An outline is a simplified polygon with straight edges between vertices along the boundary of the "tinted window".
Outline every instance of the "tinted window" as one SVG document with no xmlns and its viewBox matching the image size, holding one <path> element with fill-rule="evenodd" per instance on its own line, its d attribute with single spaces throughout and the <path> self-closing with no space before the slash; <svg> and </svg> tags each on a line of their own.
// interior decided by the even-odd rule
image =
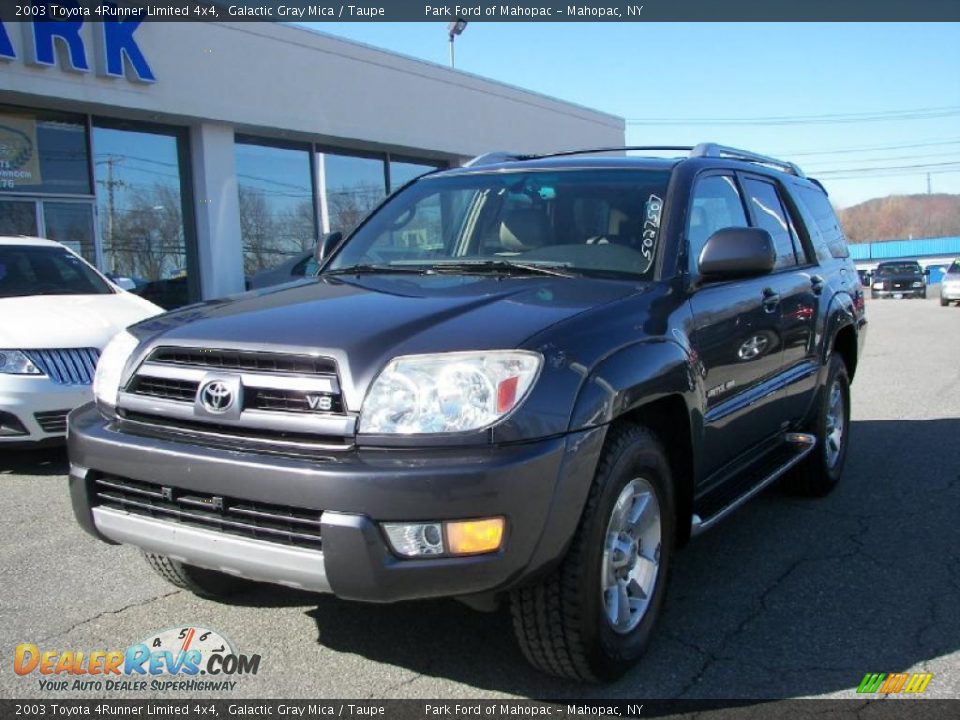
<svg viewBox="0 0 960 720">
<path fill-rule="evenodd" d="M 386 195 L 385 176 L 385 159 L 322 153 L 317 156 L 322 170 L 320 191 L 322 212 L 328 227 L 324 230 L 330 232 L 341 231 L 346 233 L 353 229 Z"/>
<path fill-rule="evenodd" d="M 831 204 L 826 194 L 818 189 L 806 187 L 796 187 L 795 195 L 812 217 L 815 227 L 809 228 L 816 241 L 819 234 L 819 241 L 828 248 L 830 255 L 836 258 L 844 258 L 849 257 L 849 251 L 844 234 Z"/>
<path fill-rule="evenodd" d="M 717 230 L 729 227 L 747 227 L 748 223 L 738 189 L 732 176 L 722 175 L 713 175 L 701 179 L 697 182 L 688 221 L 688 235 L 691 261 L 695 267 L 706 240 Z"/>
<path fill-rule="evenodd" d="M 953 261 L 953 263 L 944 271 L 948 274 L 960 274 L 960 259 Z"/>
<path fill-rule="evenodd" d="M 922 270 L 919 264 L 914 262 L 905 262 L 901 263 L 881 263 L 877 269 L 877 274 L 921 274 Z"/>
<path fill-rule="evenodd" d="M 105 272 L 132 279 L 137 293 L 167 309 L 188 303 L 191 298 L 188 276 L 190 257 L 187 238 L 194 239 L 185 224 L 183 194 L 190 191 L 183 181 L 185 173 L 180 161 L 185 155 L 186 134 L 180 129 L 134 124 L 116 126 L 110 121 L 96 121 L 94 129 L 94 164 L 97 187 L 97 214 L 103 246 L 103 268 Z"/>
<path fill-rule="evenodd" d="M 314 217 L 313 189 L 309 150 L 270 146 L 246 139 L 238 139 L 235 146 L 236 169 L 245 273 L 249 277 L 266 269 L 275 267 L 300 256 L 314 247 L 317 239 Z"/>
<path fill-rule="evenodd" d="M 749 178 L 744 181 L 744 186 L 757 226 L 768 231 L 772 237 L 777 255 L 775 268 L 778 269 L 792 266 L 797 264 L 793 241 L 785 209 L 775 186 L 771 183 Z"/>
<path fill-rule="evenodd" d="M 390 190 L 394 191 L 408 182 L 429 172 L 436 170 L 438 166 L 433 164 L 391 160 L 389 165 L 390 179 Z"/>
<path fill-rule="evenodd" d="M 11 245 L 0 245 L 0 297 L 39 295 L 70 295 L 108 294 L 113 291 L 95 272 L 78 257 L 60 248 Z"/>
<path fill-rule="evenodd" d="M 350 240 L 347 246 L 332 260 L 331 270 L 359 264 L 421 266 L 442 269 L 444 265 L 492 260 L 557 265 L 589 275 L 609 277 L 648 276 L 652 271 L 668 173 L 647 171 L 598 171 L 483 173 L 422 179 L 391 198 Z"/>
</svg>

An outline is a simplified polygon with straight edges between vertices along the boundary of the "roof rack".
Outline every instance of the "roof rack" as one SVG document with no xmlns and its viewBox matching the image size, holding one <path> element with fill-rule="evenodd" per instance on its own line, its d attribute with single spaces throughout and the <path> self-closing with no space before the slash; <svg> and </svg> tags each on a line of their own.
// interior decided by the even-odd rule
<svg viewBox="0 0 960 720">
<path fill-rule="evenodd" d="M 688 158 L 725 158 L 765 165 L 800 177 L 806 177 L 796 164 L 756 153 L 713 143 L 702 143 L 695 146 L 626 146 L 604 147 L 536 154 L 520 154 L 504 152 L 492 152 L 475 157 L 463 166 L 472 167 L 500 163 L 545 158 L 560 157 L 609 152 L 650 151 L 682 151 L 688 153 Z"/>
<path fill-rule="evenodd" d="M 692 149 L 690 157 L 722 158 L 738 160 L 765 165 L 801 177 L 805 177 L 804 173 L 796 164 L 756 153 L 713 143 L 701 143 Z"/>
</svg>

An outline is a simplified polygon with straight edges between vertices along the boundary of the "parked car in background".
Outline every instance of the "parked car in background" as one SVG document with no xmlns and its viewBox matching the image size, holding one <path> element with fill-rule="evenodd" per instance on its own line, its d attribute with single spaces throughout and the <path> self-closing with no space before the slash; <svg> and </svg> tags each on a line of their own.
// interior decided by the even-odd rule
<svg viewBox="0 0 960 720">
<path fill-rule="evenodd" d="M 901 298 L 906 297 L 927 298 L 926 274 L 924 270 L 917 261 L 893 261 L 880 263 L 874 273 L 871 285 L 871 298 Z"/>
<path fill-rule="evenodd" d="M 960 305 L 960 258 L 958 258 L 947 268 L 945 273 L 942 278 L 940 285 L 940 306 L 946 306 L 951 302 L 956 302 Z"/>
<path fill-rule="evenodd" d="M 301 279 L 306 276 L 316 274 L 318 264 L 314 256 L 316 251 L 312 249 L 299 254 L 277 266 L 260 271 L 249 278 L 247 284 L 247 289 L 258 289 Z"/>
<path fill-rule="evenodd" d="M 67 412 L 93 398 L 91 386 L 100 352 L 113 335 L 127 326 L 161 312 L 161 308 L 114 285 L 80 257 L 59 243 L 43 239 L 19 237 L 0 237 L 0 448 L 62 439 L 65 434 Z"/>
</svg>

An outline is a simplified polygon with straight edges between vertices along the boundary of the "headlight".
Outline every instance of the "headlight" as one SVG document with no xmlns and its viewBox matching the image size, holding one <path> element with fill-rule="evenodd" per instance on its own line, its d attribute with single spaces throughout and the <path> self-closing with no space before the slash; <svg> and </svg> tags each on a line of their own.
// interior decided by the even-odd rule
<svg viewBox="0 0 960 720">
<path fill-rule="evenodd" d="M 922 287 L 923 283 L 920 281 L 915 281 L 912 283 L 912 287 L 917 288 Z"/>
<path fill-rule="evenodd" d="M 115 335 L 104 349 L 98 361 L 94 378 L 93 387 L 94 395 L 97 401 L 111 407 L 115 407 L 117 403 L 119 388 L 123 372 L 127 362 L 140 342 L 128 332 L 124 330 Z"/>
<path fill-rule="evenodd" d="M 520 404 L 533 384 L 541 365 L 541 355 L 523 351 L 490 351 L 401 356 L 392 360 L 374 381 L 363 404 L 360 421 L 360 433 L 414 434 L 458 432 L 481 429 L 498 421 Z"/>
<path fill-rule="evenodd" d="M 883 289 L 884 285 L 883 282 L 874 282 L 872 287 L 875 289 Z"/>
<path fill-rule="evenodd" d="M 9 374 L 36 375 L 41 375 L 42 373 L 24 353 L 18 350 L 0 350 L 0 373 Z"/>
</svg>

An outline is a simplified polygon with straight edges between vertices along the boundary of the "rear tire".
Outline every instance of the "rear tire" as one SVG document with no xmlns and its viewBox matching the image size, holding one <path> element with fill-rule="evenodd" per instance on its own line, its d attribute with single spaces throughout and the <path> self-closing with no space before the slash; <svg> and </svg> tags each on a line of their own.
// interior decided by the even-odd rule
<svg viewBox="0 0 960 720">
<path fill-rule="evenodd" d="M 143 552 L 144 557 L 151 569 L 172 585 L 187 590 L 200 597 L 214 600 L 227 598 L 252 588 L 255 584 L 251 581 L 220 572 L 192 566 L 159 554 Z"/>
<path fill-rule="evenodd" d="M 942 297 L 940 299 L 940 306 L 942 307 L 946 307 L 949 305 L 949 301 L 946 298 Z"/>
<path fill-rule="evenodd" d="M 848 446 L 850 423 L 850 399 L 848 371 L 842 357 L 835 352 L 831 355 L 826 383 L 821 390 L 813 426 L 809 430 L 818 438 L 816 447 L 784 480 L 785 487 L 793 494 L 814 497 L 824 496 L 833 490 L 838 483 L 844 466 Z"/>
<path fill-rule="evenodd" d="M 549 674 L 580 681 L 610 681 L 624 674 L 645 651 L 662 607 L 669 579 L 675 539 L 675 512 L 673 484 L 665 450 L 652 433 L 637 425 L 621 425 L 610 430 L 579 525 L 566 556 L 557 570 L 537 584 L 520 588 L 512 592 L 511 607 L 515 633 L 524 655 L 534 667 Z"/>
</svg>

